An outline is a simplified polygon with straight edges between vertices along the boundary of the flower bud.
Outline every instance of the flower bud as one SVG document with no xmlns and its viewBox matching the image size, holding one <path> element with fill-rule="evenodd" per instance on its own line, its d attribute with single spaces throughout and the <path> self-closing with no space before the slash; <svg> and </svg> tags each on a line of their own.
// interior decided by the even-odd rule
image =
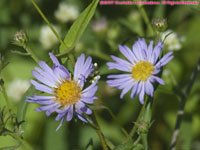
<svg viewBox="0 0 200 150">
<path fill-rule="evenodd" d="M 26 45 L 26 43 L 28 40 L 28 38 L 25 32 L 23 31 L 18 31 L 14 36 L 13 40 L 13 44 L 17 45 L 18 46 L 22 46 L 22 47 Z"/>
<path fill-rule="evenodd" d="M 138 131 L 137 129 L 138 134 L 145 133 L 147 133 L 149 129 L 149 124 L 147 122 L 143 121 L 141 121 L 138 125 Z"/>
<path fill-rule="evenodd" d="M 159 32 L 164 32 L 167 28 L 167 19 L 161 18 L 156 18 L 152 20 L 152 23 L 155 30 Z"/>
</svg>

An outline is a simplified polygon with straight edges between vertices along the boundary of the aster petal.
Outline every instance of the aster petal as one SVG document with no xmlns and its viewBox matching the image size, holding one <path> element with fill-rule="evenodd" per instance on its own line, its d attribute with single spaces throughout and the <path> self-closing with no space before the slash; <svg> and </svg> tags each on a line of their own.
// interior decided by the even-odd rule
<svg viewBox="0 0 200 150">
<path fill-rule="evenodd" d="M 49 80 L 54 83 L 57 83 L 57 80 L 56 76 L 53 76 L 47 72 L 46 72 L 40 68 L 39 67 L 35 67 L 35 70 L 39 72 L 37 73 L 39 73 L 43 76 L 45 77 Z"/>
<path fill-rule="evenodd" d="M 83 55 L 82 53 L 78 58 L 75 65 L 74 72 L 74 79 L 77 81 L 81 73 L 82 68 L 84 63 L 85 57 L 84 53 Z"/>
<path fill-rule="evenodd" d="M 80 101 L 84 101 L 82 102 L 89 104 L 93 104 L 94 102 L 94 100 L 98 99 L 98 98 L 94 96 L 90 97 L 86 97 L 82 96 L 80 100 Z"/>
<path fill-rule="evenodd" d="M 146 93 L 151 96 L 153 96 L 153 92 L 154 90 L 153 86 L 150 82 L 150 81 L 147 80 L 145 83 L 144 88 L 145 86 L 145 93 Z"/>
<path fill-rule="evenodd" d="M 58 131 L 62 125 L 64 120 L 64 117 L 63 117 L 59 125 L 56 129 L 56 131 Z"/>
<path fill-rule="evenodd" d="M 111 75 L 108 75 L 107 78 L 124 78 L 131 77 L 132 74 L 115 74 Z"/>
<path fill-rule="evenodd" d="M 28 99 L 33 100 L 48 100 L 46 99 L 50 100 L 55 98 L 55 96 L 44 96 L 36 95 L 32 95 L 32 97 L 27 97 Z"/>
<path fill-rule="evenodd" d="M 114 69 L 120 70 L 121 71 L 130 72 L 130 70 L 131 72 L 130 67 L 125 67 L 120 64 L 109 62 L 107 64 L 109 70 Z"/>
<path fill-rule="evenodd" d="M 112 80 L 107 80 L 107 83 L 109 86 L 116 87 L 123 85 L 127 82 L 131 80 L 132 82 L 133 78 L 129 76 L 128 77 L 120 78 Z"/>
<path fill-rule="evenodd" d="M 49 53 L 50 57 L 53 62 L 54 65 L 56 66 L 60 66 L 60 64 L 58 60 L 55 56 L 55 55 L 52 54 L 54 53 Z"/>
<path fill-rule="evenodd" d="M 98 88 L 99 87 L 95 86 L 89 90 L 86 91 L 88 92 L 82 92 L 82 96 L 86 97 L 90 97 L 94 96 Z"/>
<path fill-rule="evenodd" d="M 145 54 L 144 56 L 146 49 L 147 51 L 147 46 L 145 41 L 144 38 L 140 39 L 139 37 L 138 41 L 135 42 L 132 48 L 133 52 L 138 60 L 143 61 L 145 57 Z"/>
<path fill-rule="evenodd" d="M 143 82 L 141 83 L 142 87 L 139 95 L 139 100 L 141 104 L 144 104 L 144 97 L 145 91 L 144 87 L 145 89 L 144 84 Z"/>
<path fill-rule="evenodd" d="M 43 105 L 49 105 L 54 103 L 56 103 L 50 100 L 25 100 L 30 103 L 35 103 Z"/>
<path fill-rule="evenodd" d="M 147 54 L 148 58 L 151 58 L 153 50 L 153 41 L 150 41 L 150 43 L 147 50 Z"/>
<path fill-rule="evenodd" d="M 118 64 L 126 68 L 131 71 L 132 69 L 133 64 L 131 64 L 125 60 L 122 59 L 114 56 L 111 56 L 111 57 L 116 63 L 117 64 Z"/>
<path fill-rule="evenodd" d="M 161 67 L 167 64 L 173 57 L 173 54 L 172 56 L 173 52 L 169 52 L 163 56 L 156 65 L 156 66 L 160 68 Z"/>
<path fill-rule="evenodd" d="M 61 104 L 57 104 L 56 106 L 51 109 L 49 109 L 46 111 L 46 115 L 49 116 L 54 112 L 57 111 L 55 110 L 61 106 Z"/>
<path fill-rule="evenodd" d="M 151 78 L 150 76 L 150 81 L 153 82 L 157 82 L 162 85 L 166 84 L 165 83 L 162 79 L 156 76 L 152 76 Z"/>
<path fill-rule="evenodd" d="M 73 116 L 73 105 L 71 105 L 68 110 L 68 113 L 66 119 L 67 121 L 71 121 L 71 120 Z"/>
<path fill-rule="evenodd" d="M 75 67 L 74 74 L 74 80 L 78 81 L 79 86 L 82 87 L 84 86 L 84 82 L 85 82 L 88 76 L 94 69 L 93 70 L 92 58 L 89 56 L 86 60 L 85 62 L 85 56 L 83 53 L 77 60 Z"/>
<path fill-rule="evenodd" d="M 53 70 L 53 71 L 57 78 L 61 81 L 65 81 L 65 80 L 70 78 L 70 76 L 69 72 L 65 72 L 62 68 L 61 70 L 60 67 L 55 67 Z"/>
<path fill-rule="evenodd" d="M 160 54 L 163 47 L 163 44 L 161 42 L 157 42 L 159 43 L 155 46 L 151 57 L 150 60 L 152 63 L 153 64 L 155 64 Z"/>
<path fill-rule="evenodd" d="M 137 95 L 137 91 L 139 83 L 137 80 L 133 86 L 131 93 L 131 98 L 133 98 Z"/>
<path fill-rule="evenodd" d="M 152 74 L 154 75 L 159 73 L 160 72 L 160 68 L 156 67 L 155 68 Z"/>
<path fill-rule="evenodd" d="M 118 48 L 119 46 L 119 50 L 132 64 L 136 64 L 133 62 L 139 61 L 137 59 L 131 50 L 126 46 L 119 45 Z"/>
<path fill-rule="evenodd" d="M 52 104 L 40 107 L 36 109 L 34 110 L 36 111 L 40 111 L 38 112 L 42 111 L 45 111 L 56 108 L 60 107 L 60 104 L 54 103 Z"/>
<path fill-rule="evenodd" d="M 47 80 L 49 79 L 43 76 L 37 72 L 33 70 L 32 73 L 33 76 L 39 81 L 51 87 L 56 87 L 55 82 L 50 81 L 52 80 Z"/>
<path fill-rule="evenodd" d="M 83 117 L 79 114 L 77 114 L 78 118 L 84 122 L 87 123 L 89 122 Z"/>
<path fill-rule="evenodd" d="M 69 107 L 65 107 L 64 109 L 57 109 L 56 111 L 58 114 L 55 120 L 57 121 L 65 117 L 69 109 Z"/>
<path fill-rule="evenodd" d="M 44 85 L 39 83 L 36 81 L 31 79 L 30 82 L 34 85 L 36 89 L 41 91 L 44 92 L 51 94 L 53 94 L 53 90 L 50 88 Z"/>
<path fill-rule="evenodd" d="M 89 91 L 94 88 L 96 85 L 98 80 L 97 80 L 88 87 L 82 91 L 82 94 L 86 93 L 87 95 L 87 92 L 91 92 Z"/>
<path fill-rule="evenodd" d="M 130 80 L 130 81 L 125 84 L 122 85 L 124 86 L 119 87 L 120 89 L 123 88 L 122 92 L 121 93 L 120 98 L 122 99 L 125 94 L 134 86 L 135 82 L 134 82 Z"/>
</svg>

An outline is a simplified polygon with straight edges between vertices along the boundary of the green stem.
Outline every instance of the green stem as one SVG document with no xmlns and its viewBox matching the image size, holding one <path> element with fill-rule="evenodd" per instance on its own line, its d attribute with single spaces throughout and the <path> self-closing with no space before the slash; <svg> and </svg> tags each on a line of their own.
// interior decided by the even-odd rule
<svg viewBox="0 0 200 150">
<path fill-rule="evenodd" d="M 101 142 L 101 144 L 103 148 L 103 150 L 108 150 L 105 138 L 102 132 L 101 131 L 100 127 L 96 119 L 95 112 L 94 112 L 92 116 L 93 121 L 95 125 L 97 128 L 95 128 L 95 130 L 97 134 L 98 135 Z"/>
<path fill-rule="evenodd" d="M 148 134 L 147 133 L 143 133 L 142 135 L 141 133 L 141 136 L 143 144 L 145 150 L 148 150 L 148 142 L 147 138 Z"/>
<path fill-rule="evenodd" d="M 36 63 L 40 62 L 39 61 L 39 59 L 30 48 L 26 45 L 23 46 L 23 47 L 27 52 L 30 56 L 31 54 L 31 56 Z"/>
<path fill-rule="evenodd" d="M 179 108 L 177 114 L 178 114 L 177 117 L 175 126 L 171 141 L 170 148 L 168 149 L 173 150 L 175 150 L 176 143 L 180 128 L 182 120 L 182 118 L 184 114 L 184 108 L 189 94 L 194 83 L 198 73 L 200 70 L 200 57 L 199 59 L 196 67 L 191 75 L 190 81 L 189 82 L 186 88 L 185 93 L 182 93 L 180 89 L 179 92 L 179 94 L 181 98 L 181 102 L 179 106 Z"/>
<path fill-rule="evenodd" d="M 151 34 L 153 34 L 152 37 L 155 33 L 154 32 L 154 30 L 151 24 L 148 16 L 143 6 L 141 5 L 137 5 L 137 7 L 139 10 L 144 20 L 144 21 L 148 28 Z"/>
<path fill-rule="evenodd" d="M 139 135 L 135 142 L 134 141 L 133 146 L 135 146 L 140 142 L 141 138 L 141 136 Z"/>
<path fill-rule="evenodd" d="M 32 147 L 24 140 L 14 133 L 8 132 L 5 133 L 8 135 L 9 135 L 21 143 L 24 147 L 25 148 L 27 149 L 25 150 L 32 150 Z"/>
<path fill-rule="evenodd" d="M 64 42 L 60 37 L 56 31 L 48 20 L 44 14 L 35 2 L 36 1 L 32 0 L 32 2 L 34 6 L 40 15 L 50 28 L 60 43 L 61 44 L 65 46 L 67 48 L 68 48 L 66 44 Z M 73 57 L 69 55 L 70 61 L 73 63 L 71 64 L 76 64 L 74 62 L 74 58 Z M 57 57 L 59 55 L 58 53 Z"/>
<path fill-rule="evenodd" d="M 2 87 L 2 92 L 4 96 L 4 98 L 6 102 L 7 107 L 9 111 L 10 114 L 11 108 L 10 103 L 7 95 L 6 90 L 3 84 Z"/>
<path fill-rule="evenodd" d="M 142 116 L 144 112 L 147 101 L 147 100 L 146 98 L 145 102 L 142 107 L 137 118 L 136 122 L 135 122 L 133 127 L 129 135 L 128 139 L 129 139 L 133 137 L 135 133 L 137 128 L 137 124 L 139 124 L 139 120 L 140 121 Z"/>
<path fill-rule="evenodd" d="M 32 0 L 32 2 L 34 6 L 40 15 L 50 28 L 54 34 L 61 44 L 65 45 L 66 49 L 67 47 L 65 43 L 64 43 L 60 37 L 51 24 L 45 16 L 41 10 L 35 2 L 36 1 Z"/>
<path fill-rule="evenodd" d="M 114 120 L 115 120 L 119 125 L 118 120 L 117 118 L 109 107 L 107 107 L 107 110 Z M 125 129 L 120 125 L 119 126 L 121 130 L 124 134 L 124 135 L 128 137 L 129 135 Z"/>
</svg>

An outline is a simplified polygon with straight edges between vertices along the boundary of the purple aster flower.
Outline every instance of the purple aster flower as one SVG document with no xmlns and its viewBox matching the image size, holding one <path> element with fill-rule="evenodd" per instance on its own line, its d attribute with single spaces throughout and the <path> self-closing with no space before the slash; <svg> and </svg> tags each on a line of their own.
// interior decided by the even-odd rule
<svg viewBox="0 0 200 150">
<path fill-rule="evenodd" d="M 39 91 L 47 93 L 46 95 L 32 95 L 32 97 L 27 97 L 27 102 L 40 104 L 45 105 L 35 110 L 38 111 L 46 111 L 46 115 L 48 116 L 55 111 L 58 114 L 55 121 L 61 120 L 60 124 L 56 130 L 60 128 L 64 120 L 69 121 L 73 118 L 73 115 L 76 115 L 81 121 L 88 122 L 82 115 L 84 113 L 89 115 L 92 114 L 92 109 L 88 108 L 86 104 L 92 104 L 97 97 L 94 96 L 97 90 L 97 84 L 96 86 L 97 80 L 86 88 L 84 88 L 84 85 L 88 76 L 93 70 L 92 58 L 88 57 L 85 61 L 85 55 L 81 54 L 78 58 L 75 65 L 73 79 L 69 72 L 64 66 L 60 64 L 56 57 L 52 53 L 48 53 L 53 62 L 53 68 L 50 68 L 44 61 L 40 61 L 39 64 L 40 68 L 35 66 L 36 71 L 32 71 L 33 76 L 39 81 L 31 80 L 31 82 L 35 87 Z"/>
<path fill-rule="evenodd" d="M 160 72 L 161 68 L 169 62 L 173 57 L 173 52 L 169 52 L 159 59 L 160 54 L 163 47 L 163 45 L 160 41 L 153 49 L 153 42 L 152 40 L 147 48 L 147 46 L 145 40 L 140 38 L 136 41 L 132 47 L 132 50 L 128 48 L 130 47 L 119 45 L 119 49 L 121 53 L 125 56 L 127 60 L 124 60 L 120 58 L 113 56 L 110 57 L 116 62 L 108 62 L 107 64 L 110 70 L 111 69 L 115 69 L 126 72 L 128 72 L 124 74 L 120 74 L 110 75 L 108 77 L 110 80 L 107 81 L 108 85 L 112 87 L 117 87 L 118 89 L 122 89 L 122 91 L 120 97 L 121 99 L 130 89 L 131 91 L 131 98 L 133 98 L 137 95 L 139 95 L 139 99 L 142 105 L 144 102 L 144 97 L 145 93 L 148 95 L 153 96 L 154 90 L 152 83 L 157 82 L 160 84 L 164 85 L 164 81 L 156 75 Z"/>
</svg>

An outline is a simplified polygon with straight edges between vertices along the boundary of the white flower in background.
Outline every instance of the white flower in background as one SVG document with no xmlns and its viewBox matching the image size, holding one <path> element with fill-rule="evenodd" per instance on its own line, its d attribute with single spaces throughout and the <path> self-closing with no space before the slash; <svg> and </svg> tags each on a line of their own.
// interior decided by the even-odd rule
<svg viewBox="0 0 200 150">
<path fill-rule="evenodd" d="M 30 84 L 28 80 L 16 79 L 14 80 L 8 84 L 7 93 L 8 91 L 8 96 L 10 97 L 17 102 L 19 102 L 26 91 L 30 86 Z"/>
<path fill-rule="evenodd" d="M 78 16 L 79 14 L 78 8 L 76 6 L 69 4 L 63 3 L 63 2 L 59 4 L 58 10 L 56 10 L 54 14 L 57 20 L 58 20 L 63 23 L 67 23 L 66 22 L 75 20 Z"/>
<path fill-rule="evenodd" d="M 101 17 L 101 18 L 93 22 L 92 23 L 92 28 L 94 31 L 95 32 L 104 32 L 107 28 L 108 22 L 107 24 L 107 19 L 105 17 Z"/>
<path fill-rule="evenodd" d="M 45 25 L 41 27 L 40 34 L 40 41 L 45 49 L 49 49 L 52 48 L 53 45 L 57 43 L 58 43 L 58 41 L 56 37 L 52 31 L 51 30 L 49 26 Z M 53 27 L 56 31 L 59 35 L 60 30 L 57 26 L 53 26 Z"/>
<path fill-rule="evenodd" d="M 163 42 L 164 38 L 165 39 L 164 43 L 167 47 L 167 49 L 172 51 L 175 50 L 180 50 L 182 47 L 181 43 L 181 39 L 178 37 L 177 33 L 172 31 L 173 30 L 168 30 L 164 32 L 161 37 Z M 172 34 L 169 34 L 170 33 Z"/>
</svg>

